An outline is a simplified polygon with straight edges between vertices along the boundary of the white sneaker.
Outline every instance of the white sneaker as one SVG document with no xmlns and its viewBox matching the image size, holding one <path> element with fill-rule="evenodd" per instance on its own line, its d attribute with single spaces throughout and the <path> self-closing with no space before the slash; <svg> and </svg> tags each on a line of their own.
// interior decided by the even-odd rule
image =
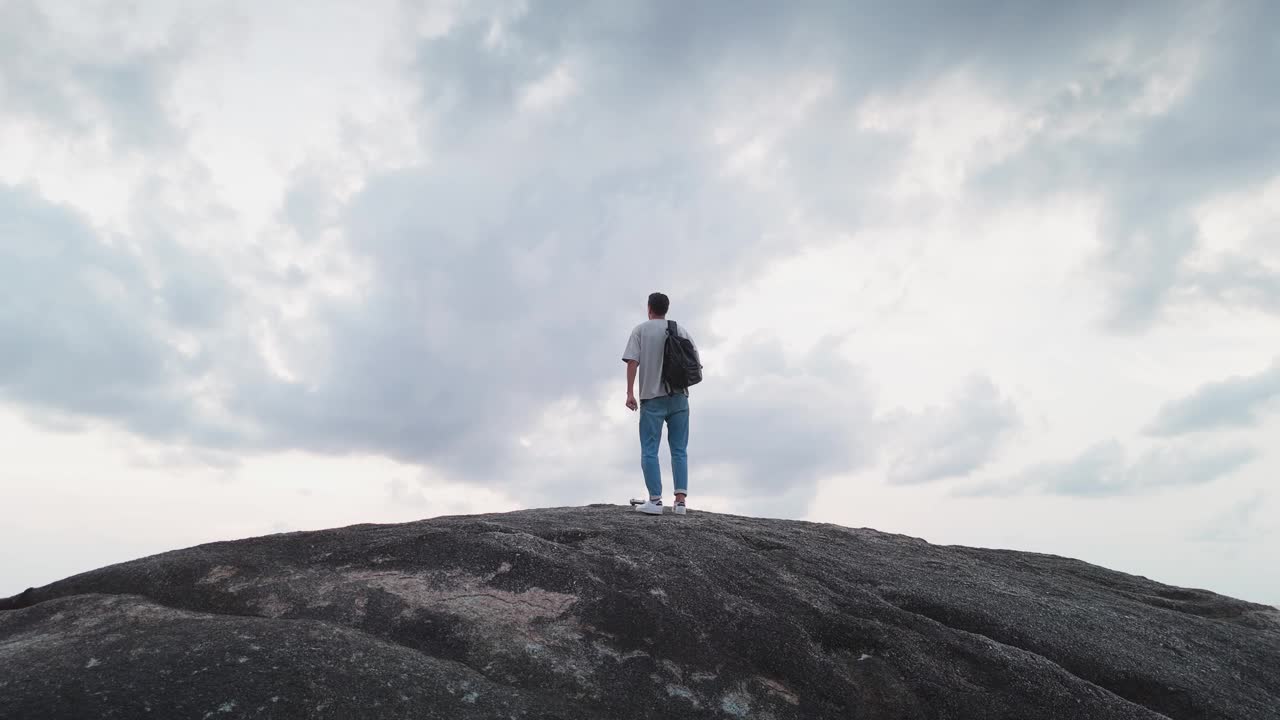
<svg viewBox="0 0 1280 720">
<path fill-rule="evenodd" d="M 652 515 L 659 515 L 663 514 L 663 505 L 661 499 L 656 500 L 650 500 L 644 503 L 635 506 L 636 511 Z"/>
<path fill-rule="evenodd" d="M 673 513 L 677 515 L 685 515 L 687 511 L 686 504 L 682 502 L 677 501 L 673 507 Z"/>
</svg>

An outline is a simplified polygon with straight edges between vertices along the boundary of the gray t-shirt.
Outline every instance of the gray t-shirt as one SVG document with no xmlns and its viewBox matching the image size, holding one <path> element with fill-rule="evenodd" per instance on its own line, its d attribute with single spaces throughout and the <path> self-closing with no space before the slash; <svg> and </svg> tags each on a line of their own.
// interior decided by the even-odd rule
<svg viewBox="0 0 1280 720">
<path fill-rule="evenodd" d="M 662 369 L 667 326 L 667 319 L 654 319 L 641 323 L 632 331 L 623 354 L 623 361 L 638 360 L 636 397 L 641 401 L 667 395 L 667 391 L 662 381 Z M 677 332 L 682 337 L 694 341 L 683 326 L 677 323 Z M 687 396 L 687 388 L 680 391 Z"/>
</svg>

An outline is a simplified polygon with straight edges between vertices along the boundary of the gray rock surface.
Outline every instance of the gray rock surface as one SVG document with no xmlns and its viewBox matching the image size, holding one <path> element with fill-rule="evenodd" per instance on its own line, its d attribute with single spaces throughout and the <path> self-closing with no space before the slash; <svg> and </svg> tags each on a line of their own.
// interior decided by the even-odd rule
<svg viewBox="0 0 1280 720">
<path fill-rule="evenodd" d="M 1274 720 L 1280 717 L 1280 612 L 1200 590 L 1179 589 L 1057 556 L 932 545 L 918 539 L 830 525 L 702 513 L 648 517 L 614 506 L 589 506 L 294 533 L 192 547 L 86 573 L 0 601 L 0 719 L 101 718 L 416 718 L 627 719 L 632 718 L 1105 719 L 1205 718 Z"/>
</svg>

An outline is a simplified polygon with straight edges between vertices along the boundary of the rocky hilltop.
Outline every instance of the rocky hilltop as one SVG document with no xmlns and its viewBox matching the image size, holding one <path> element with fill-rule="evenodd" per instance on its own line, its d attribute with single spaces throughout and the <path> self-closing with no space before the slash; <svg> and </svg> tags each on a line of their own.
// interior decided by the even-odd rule
<svg viewBox="0 0 1280 720">
<path fill-rule="evenodd" d="M 801 718 L 1029 720 L 1034 718 L 1275 720 L 1280 717 L 1280 612 L 1204 591 L 1175 588 L 1057 556 L 933 545 L 908 537 L 828 525 L 703 513 L 649 518 L 614 506 L 589 506 L 292 533 L 193 547 L 81 574 L 0 602 L 0 718 L 31 720 L 102 718 L 368 718 L 461 719 Z"/>
</svg>

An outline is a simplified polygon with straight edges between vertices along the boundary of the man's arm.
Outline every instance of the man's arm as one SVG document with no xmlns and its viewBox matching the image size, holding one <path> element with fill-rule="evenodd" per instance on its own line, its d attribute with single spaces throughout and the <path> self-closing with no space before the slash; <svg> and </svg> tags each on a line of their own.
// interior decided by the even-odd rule
<svg viewBox="0 0 1280 720">
<path fill-rule="evenodd" d="M 634 387 L 640 355 L 640 330 L 638 326 L 632 331 L 621 359 L 627 364 L 627 395 L 626 406 L 632 410 L 636 410 L 638 406 L 634 394 Z"/>
<path fill-rule="evenodd" d="M 626 373 L 627 383 L 627 399 L 626 404 L 628 408 L 635 410 L 637 405 L 634 393 L 634 387 L 639 362 L 636 360 L 626 360 L 627 369 Z"/>
</svg>

